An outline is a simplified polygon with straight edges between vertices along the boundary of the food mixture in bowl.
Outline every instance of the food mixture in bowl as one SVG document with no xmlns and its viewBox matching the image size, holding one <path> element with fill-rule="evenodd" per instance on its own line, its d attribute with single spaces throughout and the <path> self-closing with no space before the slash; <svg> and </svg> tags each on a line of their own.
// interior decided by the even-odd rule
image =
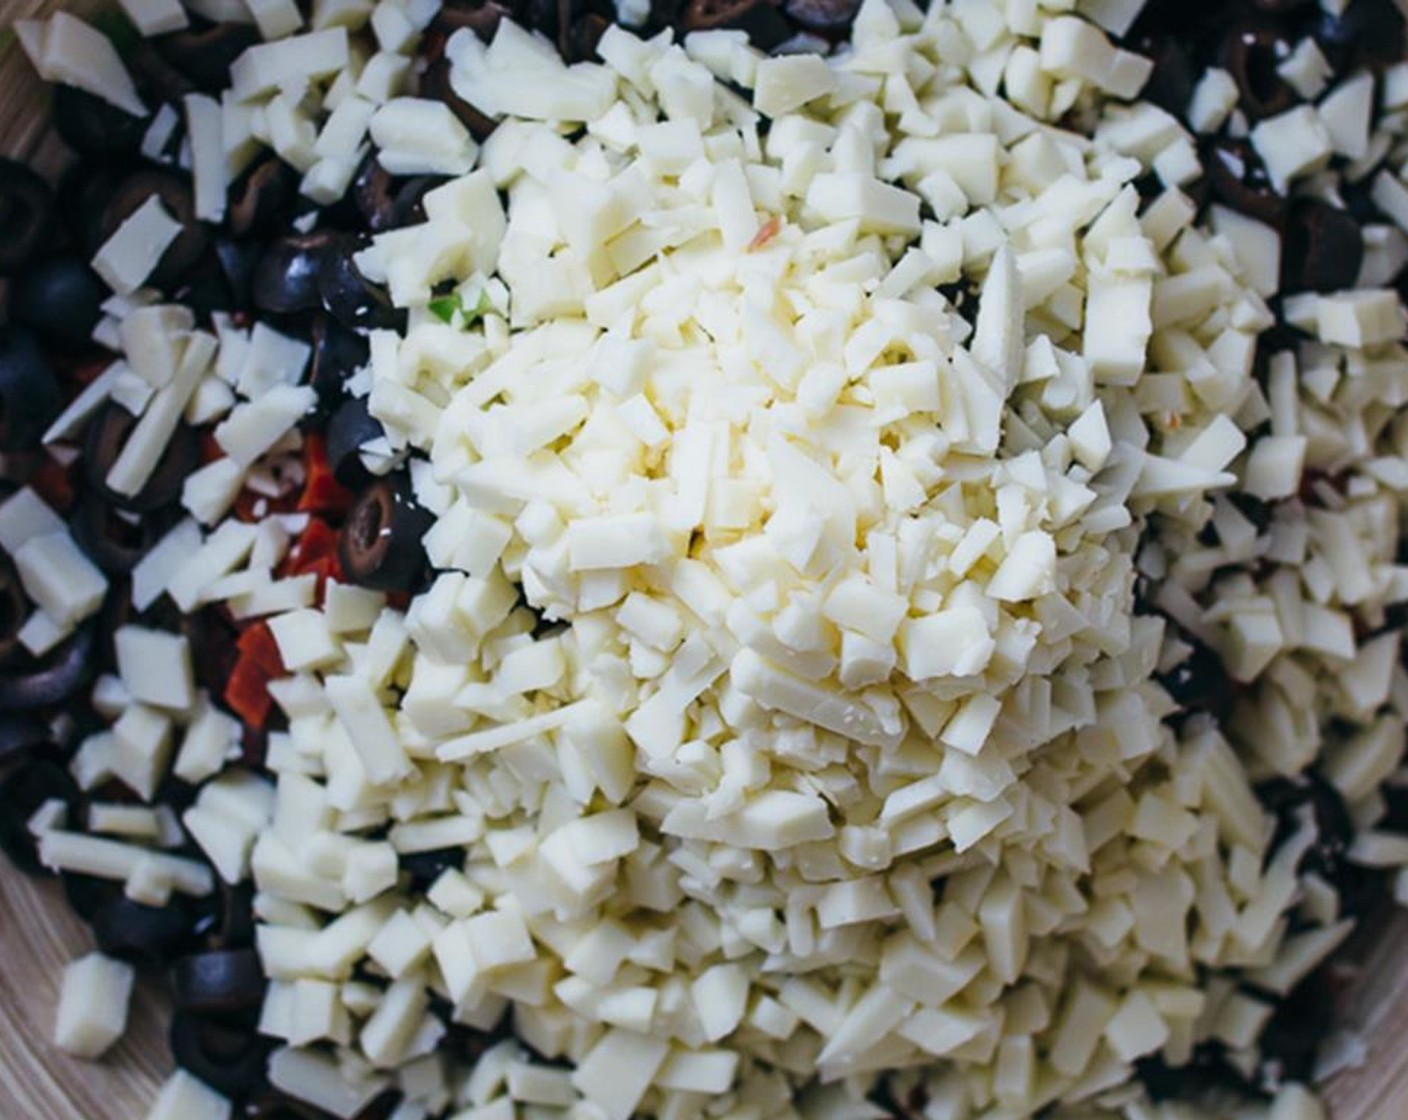
<svg viewBox="0 0 1408 1120">
<path fill-rule="evenodd" d="M 1355 1056 L 1332 1031 L 1332 957 L 1363 915 L 1408 890 L 1404 516 L 1408 482 L 1408 354 L 1399 288 L 1408 276 L 1408 83 L 1403 16 L 1392 1 L 818 0 L 471 6 L 422 0 L 123 0 L 124 16 L 18 23 L 18 42 L 54 89 L 53 125 L 76 159 L 55 190 L 16 162 L 0 168 L 0 265 L 11 278 L 0 352 L 4 461 L 3 845 L 21 869 L 57 873 L 98 946 L 65 974 L 57 1042 L 96 1057 L 121 1035 L 135 971 L 170 979 L 175 1065 L 152 1120 L 252 1117 L 665 1120 L 1322 1118 L 1312 1084 Z"/>
</svg>

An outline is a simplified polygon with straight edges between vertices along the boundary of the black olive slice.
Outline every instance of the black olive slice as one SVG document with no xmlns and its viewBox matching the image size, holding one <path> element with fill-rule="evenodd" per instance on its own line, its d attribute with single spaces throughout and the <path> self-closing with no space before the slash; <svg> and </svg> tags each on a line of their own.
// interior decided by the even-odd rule
<svg viewBox="0 0 1408 1120">
<path fill-rule="evenodd" d="M 143 39 L 124 55 L 124 60 L 130 69 L 139 88 L 151 101 L 169 103 L 179 106 L 183 98 L 196 90 L 196 85 L 178 68 L 174 66 L 154 45 L 150 40 Z M 184 118 L 179 129 L 184 132 Z"/>
<path fill-rule="evenodd" d="M 229 1014 L 257 1009 L 262 1001 L 266 982 L 257 952 L 250 947 L 207 951 L 180 958 L 173 966 L 171 974 L 175 1006 L 180 1010 L 209 1015 Z"/>
<path fill-rule="evenodd" d="M 793 29 L 772 0 L 689 0 L 684 9 L 683 25 L 687 31 L 723 29 L 741 30 L 747 33 L 754 46 L 766 51 L 775 47 L 793 36 Z"/>
<path fill-rule="evenodd" d="M 268 245 L 255 268 L 252 280 L 252 299 L 257 309 L 276 314 L 293 314 L 322 308 L 322 299 L 319 283 L 325 260 L 345 249 L 352 240 L 348 235 L 330 231 L 321 231 L 310 234 L 299 234 L 282 237 Z"/>
<path fill-rule="evenodd" d="M 261 1037 L 254 1027 L 224 1023 L 179 1010 L 172 1018 L 170 1036 L 172 1055 L 178 1065 L 220 1093 L 233 1097 L 243 1096 L 261 1088 L 267 1082 L 267 1058 L 273 1042 Z"/>
<path fill-rule="evenodd" d="M 17 669 L 0 676 L 0 711 L 32 710 L 58 703 L 71 695 L 90 678 L 94 668 L 94 635 L 92 626 L 84 626 L 43 658 L 35 668 Z"/>
<path fill-rule="evenodd" d="M 185 176 L 174 171 L 146 168 L 134 172 L 119 182 L 103 208 L 98 233 L 100 243 L 112 236 L 123 223 L 152 197 L 156 197 L 168 215 L 183 228 L 162 256 L 150 278 L 150 284 L 165 290 L 174 290 L 205 253 L 208 243 L 207 228 L 196 219 L 193 188 Z"/>
<path fill-rule="evenodd" d="M 52 743 L 53 735 L 48 721 L 28 712 L 0 712 L 0 763 Z"/>
<path fill-rule="evenodd" d="M 358 452 L 363 445 L 384 435 L 385 430 L 380 422 L 370 415 L 366 397 L 348 399 L 337 408 L 328 424 L 326 450 L 329 463 L 338 482 L 350 488 L 359 488 L 369 482 L 369 476 Z"/>
<path fill-rule="evenodd" d="M 267 233 L 286 222 L 298 198 L 298 178 L 291 168 L 276 157 L 270 157 L 254 164 L 230 186 L 227 222 L 230 231 L 237 239 Z"/>
<path fill-rule="evenodd" d="M 834 33 L 846 31 L 854 21 L 861 5 L 859 0 L 785 0 L 783 6 L 787 15 L 808 30 Z"/>
<path fill-rule="evenodd" d="M 263 252 L 262 246 L 256 241 L 246 241 L 217 236 L 214 245 L 214 254 L 229 290 L 232 304 L 237 310 L 246 310 L 251 307 L 255 271 Z"/>
<path fill-rule="evenodd" d="M 1203 160 L 1211 194 L 1214 198 L 1230 208 L 1268 224 L 1279 226 L 1286 210 L 1286 199 L 1273 186 L 1259 156 L 1248 141 L 1225 138 L 1214 141 Z"/>
<path fill-rule="evenodd" d="M 85 491 L 78 498 L 70 517 L 70 524 L 76 541 L 84 551 L 104 572 L 114 575 L 127 575 L 170 527 L 169 520 L 126 513 L 113 507 L 91 492 Z"/>
<path fill-rule="evenodd" d="M 351 583 L 380 590 L 414 590 L 422 581 L 427 563 L 422 540 L 434 520 L 428 512 L 414 503 L 408 476 L 403 472 L 395 476 L 379 479 L 360 493 L 349 512 L 339 540 L 339 555 L 344 574 Z"/>
<path fill-rule="evenodd" d="M 85 261 L 91 258 L 102 244 L 104 211 L 119 182 L 132 172 L 121 158 L 112 161 L 88 157 L 77 162 L 61 176 L 56 193 L 56 209 L 58 216 L 74 242 L 76 253 Z"/>
<path fill-rule="evenodd" d="M 44 432 L 62 410 L 63 400 L 59 383 L 35 335 L 23 327 L 0 328 L 0 450 L 11 452 L 36 449 Z"/>
<path fill-rule="evenodd" d="M 448 59 L 441 58 L 428 64 L 420 82 L 421 96 L 444 102 L 476 139 L 481 142 L 490 136 L 497 126 L 497 121 L 467 102 L 456 93 L 450 81 L 451 66 Z"/>
<path fill-rule="evenodd" d="M 60 800 L 67 806 L 69 823 L 76 821 L 81 805 L 81 794 L 72 776 L 64 766 L 49 758 L 35 758 L 11 771 L 0 783 L 0 846 L 18 869 L 30 874 L 47 874 L 47 870 L 39 863 L 36 839 L 27 827 L 33 814 L 49 800 Z"/>
<path fill-rule="evenodd" d="M 353 200 L 368 230 L 374 233 L 419 223 L 425 220 L 423 201 L 425 195 L 447 180 L 441 176 L 426 175 L 403 178 L 393 176 L 383 168 L 374 152 L 367 156 L 354 179 L 352 190 Z"/>
<path fill-rule="evenodd" d="M 399 861 L 400 869 L 409 875 L 413 889 L 420 891 L 427 889 L 447 870 L 463 870 L 468 853 L 461 847 L 401 854 Z"/>
<path fill-rule="evenodd" d="M 1342 13 L 1322 9 L 1313 30 L 1315 41 L 1326 58 L 1338 72 L 1346 72 L 1364 64 L 1390 64 L 1401 60 L 1404 51 L 1405 17 L 1394 0 L 1351 0 Z"/>
<path fill-rule="evenodd" d="M 59 873 L 66 899 L 76 915 L 90 924 L 101 910 L 123 894 L 123 884 L 119 881 L 66 871 Z"/>
<path fill-rule="evenodd" d="M 1282 290 L 1287 293 L 1310 291 L 1326 293 L 1351 288 L 1357 280 L 1364 259 L 1364 241 L 1359 224 L 1348 212 L 1318 199 L 1307 198 L 1295 200 L 1287 214 L 1282 247 Z"/>
<path fill-rule="evenodd" d="M 394 307 L 385 289 L 367 280 L 356 266 L 353 255 L 361 246 L 355 242 L 350 242 L 324 257 L 318 279 L 318 290 L 324 308 L 342 324 L 353 329 L 398 329 L 404 326 L 405 312 Z"/>
<path fill-rule="evenodd" d="M 77 153 L 84 156 L 109 156 L 137 152 L 150 122 L 150 118 L 134 115 L 92 94 L 69 85 L 61 84 L 54 87 L 52 103 L 52 123 L 60 138 Z"/>
<path fill-rule="evenodd" d="M 138 903 L 121 894 L 99 909 L 94 916 L 91 923 L 99 949 L 107 955 L 126 961 L 143 970 L 158 970 L 169 966 L 173 959 L 193 950 L 196 937 L 195 916 L 182 900 L 174 898 L 166 906 L 156 907 Z"/>
<path fill-rule="evenodd" d="M 328 412 L 336 409 L 345 397 L 346 381 L 366 365 L 369 359 L 369 344 L 364 336 L 347 327 L 326 313 L 318 313 L 314 317 L 311 329 L 311 342 L 313 349 L 310 373 L 310 383 L 317 393 L 321 407 Z"/>
<path fill-rule="evenodd" d="M 18 574 L 8 556 L 0 554 L 0 667 L 27 656 L 18 636 L 30 610 L 30 605 L 22 587 Z"/>
<path fill-rule="evenodd" d="M 30 168 L 13 160 L 0 158 L 0 276 L 12 276 L 31 262 L 50 233 L 50 221 L 54 207 L 54 197 L 49 185 Z"/>
<path fill-rule="evenodd" d="M 247 49 L 261 41 L 255 26 L 241 23 L 202 23 L 157 37 L 152 42 L 155 49 L 172 66 L 202 90 L 220 92 L 229 86 L 229 68 Z"/>
<path fill-rule="evenodd" d="M 1287 111 L 1299 102 L 1298 94 L 1279 74 L 1277 68 L 1290 54 L 1295 43 L 1276 24 L 1257 20 L 1243 20 L 1232 25 L 1225 34 L 1220 55 L 1222 65 L 1234 79 L 1239 93 L 1239 106 L 1249 119 L 1256 121 Z"/>
<path fill-rule="evenodd" d="M 101 306 L 108 296 L 107 288 L 85 260 L 73 254 L 60 254 L 36 262 L 14 279 L 10 289 L 9 306 L 10 321 L 30 328 L 49 346 L 66 350 L 78 349 L 88 342 L 101 317 Z"/>
<path fill-rule="evenodd" d="M 93 492 L 109 505 L 130 512 L 145 513 L 169 505 L 179 497 L 185 480 L 196 467 L 199 459 L 199 441 L 194 431 L 183 424 L 177 427 L 150 478 L 138 493 L 130 496 L 117 493 L 108 486 L 107 478 L 137 423 L 137 419 L 121 406 L 112 401 L 90 421 L 83 460 L 86 481 Z"/>
</svg>

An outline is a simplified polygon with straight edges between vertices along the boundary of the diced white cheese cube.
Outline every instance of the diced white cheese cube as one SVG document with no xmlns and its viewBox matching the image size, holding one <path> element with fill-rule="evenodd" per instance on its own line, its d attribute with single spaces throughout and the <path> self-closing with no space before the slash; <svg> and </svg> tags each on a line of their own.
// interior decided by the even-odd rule
<svg viewBox="0 0 1408 1120">
<path fill-rule="evenodd" d="M 166 251 L 183 229 L 167 212 L 158 197 L 153 194 L 125 220 L 99 249 L 93 260 L 93 268 L 112 289 L 120 294 L 130 294 L 136 291 L 150 276 Z"/>
<path fill-rule="evenodd" d="M 135 699 L 177 712 L 186 712 L 193 706 L 195 699 L 194 671 L 188 638 L 183 636 L 132 625 L 119 627 L 113 636 L 119 672 L 124 685 Z"/>
<path fill-rule="evenodd" d="M 77 1056 L 90 1059 L 99 1057 L 125 1034 L 135 971 L 132 966 L 94 952 L 69 964 L 64 971 L 55 1030 L 55 1042 L 64 1050 Z"/>
<path fill-rule="evenodd" d="M 230 1101 L 184 1070 L 178 1069 L 163 1083 L 146 1120 L 229 1120 L 233 1107 Z"/>
<path fill-rule="evenodd" d="M 41 77 L 48 81 L 71 85 L 94 95 L 135 117 L 144 117 L 147 111 L 126 68 L 110 40 L 95 28 L 68 12 L 60 11 L 44 21 L 21 20 L 16 26 L 20 43 Z"/>
</svg>

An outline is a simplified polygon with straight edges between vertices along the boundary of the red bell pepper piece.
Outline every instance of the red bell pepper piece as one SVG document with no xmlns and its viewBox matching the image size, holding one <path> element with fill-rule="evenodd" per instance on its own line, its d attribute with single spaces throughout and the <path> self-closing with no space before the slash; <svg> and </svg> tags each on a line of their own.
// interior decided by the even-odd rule
<svg viewBox="0 0 1408 1120">
<path fill-rule="evenodd" d="M 224 697 L 226 705 L 249 726 L 262 729 L 272 709 L 273 701 L 268 690 L 269 682 L 287 675 L 277 644 L 266 622 L 260 621 L 246 628 L 236 641 L 238 656 L 225 688 Z"/>
<path fill-rule="evenodd" d="M 353 494 L 337 481 L 327 458 L 325 437 L 320 433 L 309 433 L 304 437 L 303 458 L 305 469 L 305 480 L 301 496 L 296 507 L 298 511 L 340 516 L 346 513 L 353 499 Z"/>
<path fill-rule="evenodd" d="M 29 478 L 29 484 L 39 497 L 60 514 L 67 512 L 72 505 L 75 497 L 75 489 L 70 476 L 70 470 L 46 453 L 38 467 Z"/>
</svg>

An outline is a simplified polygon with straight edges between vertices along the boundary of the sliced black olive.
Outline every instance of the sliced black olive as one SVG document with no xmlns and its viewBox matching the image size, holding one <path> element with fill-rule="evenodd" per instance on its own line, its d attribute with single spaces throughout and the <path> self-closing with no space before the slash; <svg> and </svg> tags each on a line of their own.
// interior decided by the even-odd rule
<svg viewBox="0 0 1408 1120">
<path fill-rule="evenodd" d="M 407 179 L 394 177 L 383 168 L 374 151 L 365 158 L 353 182 L 352 196 L 368 231 L 381 232 L 425 221 L 423 199 L 427 193 L 446 181 L 443 177 L 426 175 Z"/>
<path fill-rule="evenodd" d="M 369 345 L 366 338 L 325 313 L 319 313 L 313 320 L 310 337 L 313 349 L 310 377 L 310 383 L 317 393 L 321 407 L 329 412 L 337 408 L 345 396 L 346 381 L 367 364 L 369 357 Z"/>
<path fill-rule="evenodd" d="M 1274 1069 L 1277 1080 L 1309 1082 L 1313 1077 L 1320 1044 L 1330 1033 L 1335 1021 L 1333 993 L 1323 968 L 1312 974 L 1279 1003 L 1263 1031 L 1258 1043 L 1263 1063 L 1269 1070 Z"/>
<path fill-rule="evenodd" d="M 442 58 L 430 62 L 420 80 L 420 93 L 422 97 L 440 101 L 446 104 L 477 140 L 483 141 L 495 130 L 498 122 L 457 95 L 450 81 L 451 66 L 448 59 Z"/>
<path fill-rule="evenodd" d="M 265 1088 L 251 1095 L 246 1120 L 331 1120 L 330 1114 L 303 1101 L 295 1099 L 274 1088 Z M 399 1090 L 389 1089 L 368 1104 L 354 1116 L 351 1120 L 388 1120 L 402 1101 L 403 1095 Z"/>
<path fill-rule="evenodd" d="M 214 254 L 229 290 L 232 304 L 236 309 L 245 310 L 252 306 L 253 282 L 256 268 L 264 250 L 258 242 L 237 240 L 225 237 L 217 236 L 214 243 Z"/>
<path fill-rule="evenodd" d="M 1155 63 L 1149 79 L 1141 93 L 1142 98 L 1181 118 L 1186 114 L 1203 67 L 1197 58 L 1193 47 L 1186 39 L 1169 35 L 1163 32 L 1157 32 L 1141 37 L 1131 48 L 1149 58 Z"/>
<path fill-rule="evenodd" d="M 134 213 L 154 195 L 172 219 L 181 225 L 182 231 L 162 256 L 150 279 L 150 283 L 165 290 L 173 290 L 204 254 L 208 243 L 207 229 L 195 218 L 193 189 L 188 179 L 175 171 L 147 168 L 133 173 L 120 182 L 103 208 L 99 231 L 100 241 L 105 241 Z"/>
<path fill-rule="evenodd" d="M 1227 0 L 1150 0 L 1143 7 L 1130 33 L 1133 39 L 1149 32 L 1160 30 L 1193 40 L 1205 35 L 1216 34 L 1229 17 L 1239 13 L 1239 5 L 1227 4 Z"/>
<path fill-rule="evenodd" d="M 119 881 L 66 871 L 60 875 L 66 899 L 71 909 L 84 921 L 91 923 L 101 910 L 123 894 L 123 884 Z"/>
<path fill-rule="evenodd" d="M 772 0 L 689 0 L 684 9 L 683 24 L 687 31 L 723 29 L 741 30 L 747 33 L 754 46 L 765 51 L 772 49 L 792 36 L 793 29 Z"/>
<path fill-rule="evenodd" d="M 570 62 L 597 61 L 599 57 L 597 51 L 602 38 L 611 25 L 611 20 L 598 13 L 588 13 L 574 20 L 567 26 L 565 55 Z"/>
<path fill-rule="evenodd" d="M 426 221 L 425 198 L 431 192 L 449 180 L 442 176 L 421 175 L 404 180 L 396 196 L 396 219 L 398 226 L 416 225 Z"/>
<path fill-rule="evenodd" d="M 72 531 L 77 542 L 87 555 L 104 571 L 113 575 L 127 575 L 170 527 L 169 519 L 132 514 L 112 507 L 92 492 L 84 491 L 79 496 L 69 519 Z"/>
<path fill-rule="evenodd" d="M 347 487 L 355 489 L 366 485 L 370 479 L 358 450 L 366 443 L 384 436 L 385 430 L 381 423 L 369 414 L 367 397 L 348 398 L 333 414 L 326 431 L 326 451 L 329 463 L 338 482 Z"/>
<path fill-rule="evenodd" d="M 76 163 L 61 176 L 56 194 L 56 207 L 58 215 L 74 241 L 77 254 L 84 259 L 90 259 L 103 242 L 102 227 L 104 210 L 119 182 L 130 173 L 130 168 L 120 163 L 86 158 Z"/>
<path fill-rule="evenodd" d="M 1295 200 L 1288 213 L 1283 234 L 1281 265 L 1281 288 L 1286 293 L 1309 291 L 1326 293 L 1347 289 L 1355 284 L 1363 262 L 1364 245 L 1361 227 L 1348 212 L 1318 199 L 1306 198 Z"/>
<path fill-rule="evenodd" d="M 594 59 L 600 40 L 610 22 L 598 13 L 584 11 L 582 0 L 529 0 L 529 22 L 534 29 L 555 41 L 559 53 L 568 63 Z"/>
<path fill-rule="evenodd" d="M 861 5 L 859 0 L 784 0 L 783 8 L 787 15 L 807 30 L 827 32 L 839 32 L 847 30 L 854 21 Z"/>
<path fill-rule="evenodd" d="M 94 667 L 94 634 L 92 626 L 84 626 L 49 653 L 36 666 L 23 668 L 17 667 L 0 677 L 0 711 L 32 710 L 58 703 L 71 695 L 90 678 Z"/>
<path fill-rule="evenodd" d="M 23 327 L 0 328 L 0 450 L 11 452 L 36 449 L 44 432 L 63 408 L 62 393 L 57 379 L 35 335 Z"/>
<path fill-rule="evenodd" d="M 196 467 L 199 460 L 199 441 L 194 431 L 183 424 L 177 427 L 150 478 L 136 495 L 128 496 L 112 490 L 107 483 L 108 474 L 120 455 L 138 421 L 126 409 L 111 401 L 90 421 L 83 459 L 83 466 L 87 483 L 100 498 L 110 505 L 129 512 L 146 513 L 170 504 L 179 497 L 185 480 Z"/>
<path fill-rule="evenodd" d="M 230 1014 L 259 1008 L 266 984 L 257 952 L 251 948 L 206 951 L 181 958 L 174 965 L 171 972 L 175 1006 L 180 1010 L 210 1015 Z"/>
<path fill-rule="evenodd" d="M 351 583 L 380 590 L 414 590 L 421 583 L 427 563 L 422 539 L 433 523 L 433 516 L 414 502 L 409 477 L 401 471 L 396 475 L 377 480 L 359 494 L 347 516 L 339 541 L 339 555 L 344 573 Z"/>
<path fill-rule="evenodd" d="M 1154 1101 L 1205 1101 L 1214 1093 L 1221 1099 L 1230 1094 L 1233 1099 L 1244 1099 L 1257 1096 L 1255 1088 L 1231 1063 L 1222 1044 L 1216 1041 L 1199 1045 L 1189 1061 L 1173 1067 L 1160 1052 L 1135 1062 L 1136 1075 Z"/>
<path fill-rule="evenodd" d="M 248 881 L 232 886 L 223 882 L 219 883 L 220 903 L 219 921 L 212 931 L 212 943 L 216 948 L 230 950 L 247 948 L 253 945 L 255 936 L 255 917 L 253 909 L 254 887 L 252 882 Z"/>
<path fill-rule="evenodd" d="M 18 634 L 26 619 L 30 608 L 17 572 L 8 556 L 0 554 L 0 666 L 7 665 L 16 660 L 27 656 L 19 641 Z"/>
<path fill-rule="evenodd" d="M 1285 212 L 1286 200 L 1272 185 L 1264 165 L 1250 143 L 1244 140 L 1224 138 L 1212 143 L 1206 154 L 1204 165 L 1211 195 L 1231 209 L 1278 227 Z"/>
<path fill-rule="evenodd" d="M 320 231 L 310 234 L 297 234 L 281 238 L 268 245 L 255 268 L 252 283 L 252 296 L 255 306 L 261 310 L 277 314 L 291 314 L 319 309 L 322 305 L 319 281 L 325 261 L 343 250 L 351 240 L 347 235 L 331 231 Z"/>
<path fill-rule="evenodd" d="M 394 307 L 385 289 L 367 280 L 356 266 L 353 255 L 361 246 L 356 242 L 349 242 L 324 257 L 318 279 L 319 294 L 324 308 L 345 326 L 355 329 L 398 329 L 404 325 L 405 313 Z"/>
<path fill-rule="evenodd" d="M 31 262 L 50 233 L 50 221 L 54 208 L 54 195 L 48 184 L 30 168 L 13 160 L 0 158 L 0 277 L 13 275 Z"/>
<path fill-rule="evenodd" d="M 1301 867 L 1333 880 L 1339 873 L 1354 839 L 1355 827 L 1344 800 L 1335 787 L 1313 770 L 1294 778 L 1277 778 L 1263 783 L 1256 788 L 1257 799 L 1276 819 L 1276 828 L 1268 848 L 1268 857 L 1301 828 L 1302 807 L 1310 807 L 1316 831 L 1316 839 L 1302 860 Z"/>
<path fill-rule="evenodd" d="M 389 1120 L 403 1100 L 403 1094 L 398 1090 L 391 1089 L 384 1092 L 363 1108 L 353 1120 Z"/>
<path fill-rule="evenodd" d="M 246 1120 L 311 1120 L 323 1120 L 322 1116 L 317 1116 L 309 1111 L 308 1107 L 271 1099 L 251 1106 L 246 1115 Z"/>
<path fill-rule="evenodd" d="M 25 711 L 0 713 L 0 762 L 4 762 L 40 747 L 52 744 L 53 735 L 49 722 Z"/>
<path fill-rule="evenodd" d="M 1257 787 L 1258 798 L 1276 818 L 1276 828 L 1267 852 L 1274 854 L 1285 841 L 1302 827 L 1305 807 L 1309 808 L 1315 828 L 1315 840 L 1301 861 L 1299 869 L 1315 872 L 1334 886 L 1338 895 L 1341 913 L 1350 916 L 1367 914 L 1384 896 L 1384 870 L 1356 865 L 1347 858 L 1355 837 L 1355 825 L 1342 796 L 1334 786 L 1315 771 L 1308 771 L 1294 779 L 1275 779 Z"/>
<path fill-rule="evenodd" d="M 34 263 L 12 282 L 9 298 L 10 321 L 30 328 L 49 346 L 68 350 L 77 348 L 88 342 L 101 317 L 101 306 L 108 296 L 108 289 L 84 259 L 72 254 L 61 254 Z"/>
<path fill-rule="evenodd" d="M 1231 716 L 1238 694 L 1237 685 L 1230 677 L 1219 656 L 1205 644 L 1195 641 L 1190 655 L 1166 674 L 1159 676 L 1160 682 L 1182 709 L 1189 712 L 1202 711 L 1211 713 L 1221 722 Z"/>
<path fill-rule="evenodd" d="M 188 272 L 182 285 L 175 294 L 176 301 L 193 311 L 201 323 L 207 323 L 216 312 L 233 312 L 241 309 L 218 254 L 212 251 L 207 253 L 199 263 Z"/>
<path fill-rule="evenodd" d="M 571 22 L 580 15 L 582 5 L 579 0 L 526 0 L 526 22 L 530 28 L 555 41 L 559 54 L 566 58 L 568 54 L 568 46 L 564 40 L 570 36 Z"/>
<path fill-rule="evenodd" d="M 60 800 L 66 805 L 70 823 L 76 821 L 81 808 L 81 794 L 72 776 L 64 766 L 49 758 L 37 758 L 20 765 L 0 781 L 0 845 L 17 868 L 30 874 L 47 874 L 46 870 L 39 862 L 36 841 L 27 824 L 35 812 L 49 800 Z"/>
<path fill-rule="evenodd" d="M 1293 107 L 1299 100 L 1297 93 L 1278 73 L 1277 66 L 1289 56 L 1294 45 L 1292 38 L 1276 24 L 1257 20 L 1245 20 L 1231 25 L 1224 39 L 1221 54 L 1221 64 L 1235 80 L 1239 94 L 1239 106 L 1251 120 L 1258 120 L 1281 113 Z"/>
<path fill-rule="evenodd" d="M 230 66 L 245 50 L 261 41 L 255 26 L 241 23 L 216 23 L 199 25 L 157 37 L 152 41 L 155 49 L 176 69 L 202 90 L 219 92 L 228 87 Z"/>
<path fill-rule="evenodd" d="M 1251 522 L 1259 535 L 1265 533 L 1271 524 L 1274 514 L 1274 507 L 1272 503 L 1249 494 L 1237 493 L 1229 495 L 1229 500 L 1247 520 Z M 1287 349 L 1295 343 L 1291 341 L 1286 344 L 1267 348 L 1266 359 L 1269 363 L 1271 355 L 1281 349 Z"/>
<path fill-rule="evenodd" d="M 196 85 L 147 39 L 142 39 L 123 57 L 139 87 L 151 100 L 179 105 L 183 97 L 195 91 Z"/>
<path fill-rule="evenodd" d="M 172 1055 L 178 1065 L 220 1093 L 233 1097 L 257 1091 L 267 1081 L 267 1058 L 272 1042 L 262 1038 L 253 1027 L 228 1024 L 179 1010 L 172 1018 L 170 1036 Z"/>
<path fill-rule="evenodd" d="M 675 28 L 682 18 L 684 0 L 650 0 L 648 16 L 642 29 L 643 33 L 652 34 L 668 28 Z"/>
<path fill-rule="evenodd" d="M 509 7 L 494 0 L 478 3 L 464 3 L 459 0 L 454 0 L 444 5 L 429 28 L 430 35 L 439 40 L 439 46 L 455 31 L 464 28 L 470 29 L 487 43 L 492 40 L 502 19 L 513 18 L 514 14 Z"/>
<path fill-rule="evenodd" d="M 1404 52 L 1405 16 L 1393 0 L 1352 0 L 1341 14 L 1322 10 L 1313 32 L 1316 43 L 1324 56 L 1337 71 L 1344 72 L 1366 64 L 1390 64 L 1401 60 Z"/>
<path fill-rule="evenodd" d="M 103 952 L 145 970 L 157 970 L 167 967 L 173 959 L 191 951 L 195 940 L 194 916 L 181 900 L 175 898 L 165 906 L 155 907 L 142 904 L 120 895 L 98 910 L 91 923 L 98 947 Z"/>
<path fill-rule="evenodd" d="M 447 870 L 463 870 L 468 852 L 461 847 L 402 854 L 399 859 L 400 869 L 409 875 L 413 889 L 420 891 L 428 888 Z"/>
<path fill-rule="evenodd" d="M 396 227 L 395 208 L 396 179 L 381 166 L 375 152 L 371 152 L 363 161 L 354 178 L 352 186 L 353 199 L 368 229 L 374 233 Z"/>
<path fill-rule="evenodd" d="M 52 103 L 52 122 L 61 139 L 76 152 L 85 156 L 109 156 L 137 152 L 150 122 L 149 118 L 133 115 L 94 95 L 69 85 L 61 84 L 54 87 Z"/>
<path fill-rule="evenodd" d="M 286 223 L 298 196 L 298 178 L 291 168 L 276 157 L 269 157 L 252 165 L 230 187 L 227 221 L 230 232 L 239 238 L 267 233 Z"/>
</svg>

